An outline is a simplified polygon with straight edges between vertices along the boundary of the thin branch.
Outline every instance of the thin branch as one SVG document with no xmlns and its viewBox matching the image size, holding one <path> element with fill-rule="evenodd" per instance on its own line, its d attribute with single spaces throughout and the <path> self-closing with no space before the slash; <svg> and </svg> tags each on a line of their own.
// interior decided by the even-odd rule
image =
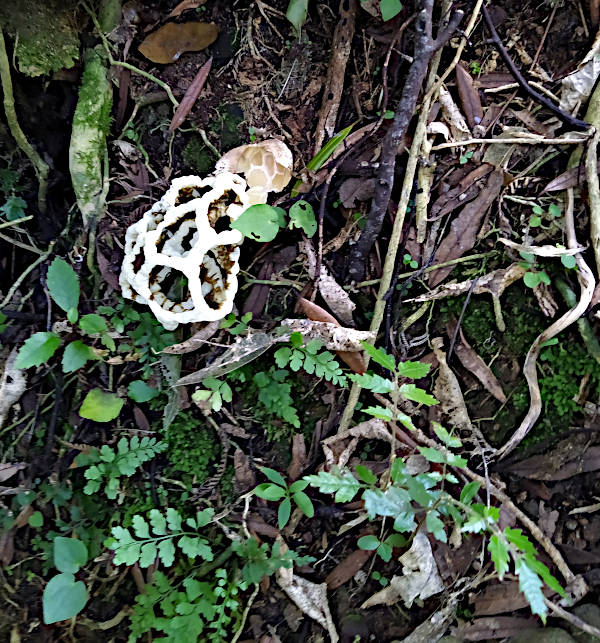
<svg viewBox="0 0 600 643">
<path fill-rule="evenodd" d="M 556 115 L 562 121 L 573 128 L 587 130 L 590 126 L 590 124 L 571 115 L 561 109 L 546 97 L 534 90 L 524 77 L 516 66 L 502 42 L 496 30 L 488 10 L 483 3 L 481 10 L 492 40 L 504 62 L 508 67 L 510 72 L 520 86 L 525 91 L 534 99 L 546 107 Z"/>
</svg>

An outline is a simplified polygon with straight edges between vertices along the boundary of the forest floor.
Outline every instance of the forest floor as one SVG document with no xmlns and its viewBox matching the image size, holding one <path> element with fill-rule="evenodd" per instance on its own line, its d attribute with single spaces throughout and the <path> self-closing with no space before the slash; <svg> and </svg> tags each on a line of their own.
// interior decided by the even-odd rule
<svg viewBox="0 0 600 643">
<path fill-rule="evenodd" d="M 198 0 L 51 2 L 10 0 L 0 5 L 0 67 L 5 109 L 0 118 L 0 639 L 8 641 L 345 641 L 600 641 L 600 356 L 597 282 L 600 216 L 595 127 L 600 130 L 598 1 L 590 0 L 491 3 L 376 0 L 310 0 L 270 0 Z M 213 171 L 223 153 L 250 144 L 238 154 L 256 154 L 288 181 L 249 209 L 244 182 Z M 179 252 L 178 262 L 217 233 L 222 240 L 189 270 L 152 265 L 151 254 Z M 168 323 L 190 300 L 199 273 L 208 313 L 190 323 Z M 146 283 L 164 292 L 163 304 L 140 286 L 147 265 Z M 228 168 L 244 175 L 237 159 Z"/>
</svg>

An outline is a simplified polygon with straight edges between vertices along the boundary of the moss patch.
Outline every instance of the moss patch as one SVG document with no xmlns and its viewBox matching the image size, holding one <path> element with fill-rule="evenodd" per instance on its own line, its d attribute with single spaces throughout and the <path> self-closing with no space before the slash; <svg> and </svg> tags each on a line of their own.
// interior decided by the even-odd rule
<svg viewBox="0 0 600 643">
<path fill-rule="evenodd" d="M 198 175 L 202 176 L 211 172 L 215 161 L 212 153 L 199 136 L 193 136 L 183 151 L 183 160 L 185 165 Z"/>
</svg>

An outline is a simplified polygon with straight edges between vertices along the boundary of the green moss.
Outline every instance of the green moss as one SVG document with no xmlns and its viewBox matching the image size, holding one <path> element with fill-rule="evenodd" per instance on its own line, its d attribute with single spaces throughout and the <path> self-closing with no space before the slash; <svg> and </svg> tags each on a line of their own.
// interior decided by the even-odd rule
<svg viewBox="0 0 600 643">
<path fill-rule="evenodd" d="M 79 30 L 77 11 L 78 0 L 8 0 L 0 3 L 0 26 L 5 27 L 12 37 L 18 37 L 15 51 L 20 71 L 31 76 L 45 75 L 62 68 L 71 68 L 79 55 Z"/>
<path fill-rule="evenodd" d="M 240 126 L 244 120 L 244 115 L 239 105 L 233 104 L 221 106 L 218 111 L 220 118 L 213 123 L 211 129 L 219 135 L 220 139 L 220 149 L 224 152 L 245 142 L 244 138 L 242 135 Z"/>
<path fill-rule="evenodd" d="M 221 450 L 220 442 L 215 432 L 209 427 L 202 424 L 197 416 L 191 411 L 186 411 L 178 414 L 164 437 L 169 446 L 166 452 L 167 457 L 171 464 L 171 470 L 194 476 L 194 484 L 201 484 L 214 472 L 211 465 L 218 464 Z"/>
<path fill-rule="evenodd" d="M 183 151 L 183 158 L 185 165 L 198 175 L 202 176 L 209 173 L 212 170 L 215 160 L 212 153 L 199 136 L 194 136 L 187 144 Z"/>
</svg>

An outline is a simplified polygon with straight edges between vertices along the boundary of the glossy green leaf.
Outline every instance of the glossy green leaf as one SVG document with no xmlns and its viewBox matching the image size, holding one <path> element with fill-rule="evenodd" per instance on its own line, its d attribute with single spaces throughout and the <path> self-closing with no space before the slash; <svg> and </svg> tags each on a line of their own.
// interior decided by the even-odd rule
<svg viewBox="0 0 600 643">
<path fill-rule="evenodd" d="M 103 332 L 107 330 L 107 324 L 105 318 L 97 314 L 86 314 L 81 317 L 79 321 L 79 325 L 80 329 L 89 334 L 99 333 Z"/>
<path fill-rule="evenodd" d="M 108 422 L 114 420 L 119 414 L 124 403 L 116 394 L 102 391 L 101 389 L 92 389 L 85 397 L 79 411 L 79 415 L 84 418 L 99 422 Z"/>
<path fill-rule="evenodd" d="M 368 551 L 372 551 L 378 548 L 380 544 L 379 539 L 374 535 L 367 535 L 359 538 L 357 544 L 359 548 Z"/>
<path fill-rule="evenodd" d="M 64 350 L 61 363 L 63 372 L 68 373 L 74 372 L 84 366 L 88 361 L 98 359 L 92 348 L 80 340 L 76 340 L 69 343 Z"/>
<path fill-rule="evenodd" d="M 280 228 L 281 218 L 281 213 L 275 208 L 266 204 L 257 204 L 246 209 L 236 220 L 231 223 L 231 227 L 239 231 L 246 237 L 261 242 L 268 242 L 273 240 L 277 234 Z"/>
<path fill-rule="evenodd" d="M 310 203 L 303 200 L 299 200 L 290 207 L 289 211 L 290 227 L 295 227 L 303 230 L 304 232 L 309 238 L 313 236 L 317 230 L 317 222 L 314 211 Z"/>
<path fill-rule="evenodd" d="M 51 332 L 37 332 L 24 342 L 18 353 L 15 363 L 15 367 L 21 369 L 26 369 L 34 366 L 38 366 L 51 358 L 60 345 L 61 342 L 59 336 Z"/>
<path fill-rule="evenodd" d="M 280 530 L 283 529 L 288 522 L 291 514 L 291 502 L 290 498 L 286 497 L 282 501 L 279 506 L 278 511 L 278 527 Z"/>
<path fill-rule="evenodd" d="M 49 266 L 46 279 L 47 287 L 50 295 L 56 304 L 66 312 L 77 309 L 79 301 L 80 293 L 79 279 L 71 266 L 60 257 L 56 257 Z"/>
<path fill-rule="evenodd" d="M 281 499 L 285 494 L 285 490 L 279 486 L 271 483 L 264 483 L 257 486 L 254 490 L 255 495 L 266 500 L 271 501 L 277 501 Z"/>
<path fill-rule="evenodd" d="M 314 515 L 314 507 L 312 502 L 307 494 L 302 491 L 296 491 L 292 496 L 295 503 L 298 507 L 308 518 L 312 518 Z"/>
<path fill-rule="evenodd" d="M 276 484 L 281 486 L 285 488 L 287 485 L 286 481 L 282 475 L 274 469 L 266 467 L 259 467 L 260 469 L 267 478 Z"/>
</svg>

